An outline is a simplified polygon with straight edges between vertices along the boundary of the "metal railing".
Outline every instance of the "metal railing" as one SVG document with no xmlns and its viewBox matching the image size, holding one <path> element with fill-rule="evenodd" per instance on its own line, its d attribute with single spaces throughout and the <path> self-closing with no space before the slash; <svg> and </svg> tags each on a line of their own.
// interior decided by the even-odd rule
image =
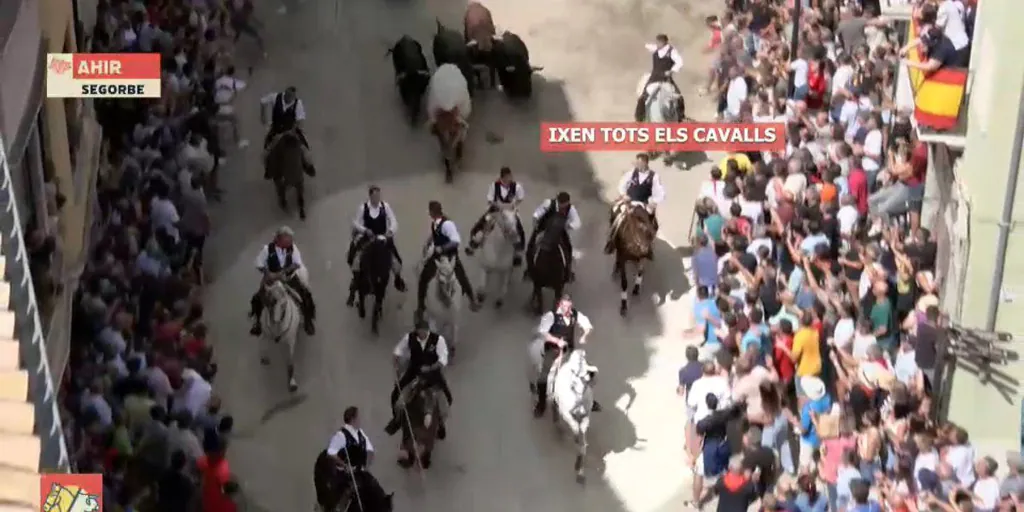
<svg viewBox="0 0 1024 512">
<path fill-rule="evenodd" d="M 11 170 L 9 166 L 3 139 L 0 137 L 0 165 L 3 171 L 3 178 L 0 184 L 0 242 L 6 263 L 6 280 L 11 286 L 11 303 L 16 317 L 16 333 L 20 347 L 21 362 L 29 372 L 29 397 L 35 407 L 36 433 L 41 439 L 40 472 L 71 472 L 71 466 L 58 405 L 57 387 L 50 369 L 46 347 L 46 342 L 28 260 L 28 252 L 25 246 L 21 219 L 15 195 L 12 190 Z"/>
</svg>

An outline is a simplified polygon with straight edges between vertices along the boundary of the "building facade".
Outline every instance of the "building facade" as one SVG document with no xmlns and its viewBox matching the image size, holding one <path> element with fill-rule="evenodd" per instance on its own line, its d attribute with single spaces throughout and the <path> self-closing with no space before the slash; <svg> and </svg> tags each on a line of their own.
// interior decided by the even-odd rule
<svg viewBox="0 0 1024 512">
<path fill-rule="evenodd" d="M 946 300 L 952 321 L 961 326 L 987 333 L 974 343 L 987 347 L 958 365 L 951 390 L 949 417 L 970 430 L 972 438 L 1007 449 L 1022 445 L 1022 407 L 1021 384 L 1024 380 L 1024 364 L 1013 354 L 1022 352 L 1011 338 L 1024 339 L 1024 214 L 1024 184 L 1017 177 L 1021 171 L 1022 123 L 1024 116 L 1024 61 L 1012 50 L 1020 31 L 1012 21 L 1024 14 L 1024 4 L 1016 0 L 985 0 L 981 4 L 975 25 L 967 90 L 966 132 L 962 141 L 963 154 L 955 166 L 952 194 L 959 195 L 954 229 L 958 243 L 951 247 L 957 270 L 949 275 Z"/>
<path fill-rule="evenodd" d="M 56 389 L 63 372 L 69 348 L 70 299 L 76 288 L 75 278 L 89 242 L 95 199 L 95 183 L 101 152 L 101 134 L 90 104 L 81 100 L 44 99 L 46 52 L 78 52 L 74 4 L 68 0 L 11 0 L 0 3 L 0 203 L 0 261 L 6 281 L 0 284 L 0 301 L 8 307 L 0 309 L 0 499 L 8 510 L 39 510 L 38 475 L 42 471 L 67 471 L 71 469 L 56 401 Z M 64 286 L 60 296 L 36 297 L 25 242 L 29 229 L 55 236 L 59 250 L 50 265 L 55 280 Z"/>
</svg>

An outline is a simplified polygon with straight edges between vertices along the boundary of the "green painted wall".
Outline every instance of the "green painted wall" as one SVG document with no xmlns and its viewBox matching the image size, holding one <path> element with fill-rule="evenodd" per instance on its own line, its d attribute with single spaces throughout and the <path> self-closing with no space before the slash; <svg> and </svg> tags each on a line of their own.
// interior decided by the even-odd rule
<svg viewBox="0 0 1024 512">
<path fill-rule="evenodd" d="M 1020 100 L 1024 77 L 1024 57 L 1020 55 L 1018 21 L 1024 13 L 1024 3 L 1019 0 L 984 0 L 976 24 L 971 63 L 972 83 L 970 93 L 966 149 L 957 174 L 968 194 L 971 206 L 969 259 L 964 287 L 961 323 L 969 327 L 984 328 L 988 312 L 990 291 L 996 270 L 997 242 L 1017 117 L 1022 106 Z M 986 383 L 964 371 L 957 371 L 950 408 L 950 419 L 968 428 L 972 438 L 1010 447 L 1019 446 L 1020 389 L 1013 389 L 1005 396 Z M 1024 175 L 1017 186 L 1003 281 L 1004 298 L 999 305 L 996 330 L 1018 334 L 1020 341 L 1011 343 L 1007 349 L 1024 343 L 1024 225 Z M 1024 365 L 1016 363 L 998 368 L 1010 378 L 1024 381 Z"/>
</svg>

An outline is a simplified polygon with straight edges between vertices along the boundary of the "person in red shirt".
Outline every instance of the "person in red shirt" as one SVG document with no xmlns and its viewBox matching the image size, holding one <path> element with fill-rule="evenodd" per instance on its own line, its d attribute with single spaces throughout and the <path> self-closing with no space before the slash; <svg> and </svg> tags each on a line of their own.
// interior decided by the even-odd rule
<svg viewBox="0 0 1024 512">
<path fill-rule="evenodd" d="M 816 60 L 811 60 L 808 72 L 808 94 L 805 99 L 806 107 L 811 110 L 817 110 L 822 108 L 827 87 L 827 80 L 825 75 L 825 71 L 820 61 Z"/>
<path fill-rule="evenodd" d="M 771 363 L 778 375 L 780 383 L 785 390 L 789 388 L 795 374 L 795 366 L 793 361 L 789 354 L 792 350 L 793 346 L 793 325 L 787 320 L 782 320 L 779 325 L 779 330 L 775 337 L 774 346 Z"/>
<path fill-rule="evenodd" d="M 203 512 L 235 512 L 234 503 L 225 491 L 231 479 L 230 467 L 225 457 L 224 445 L 219 442 L 213 442 L 214 446 L 209 446 L 206 454 L 198 459 L 196 464 L 201 476 Z"/>
<path fill-rule="evenodd" d="M 880 190 L 869 198 L 869 209 L 871 213 L 895 216 L 915 209 L 923 198 L 925 176 L 927 171 L 928 157 L 928 152 L 926 144 L 917 141 L 913 147 L 901 141 L 897 145 L 889 163 L 890 172 L 898 181 Z"/>
<path fill-rule="evenodd" d="M 867 179 L 867 175 L 864 170 L 858 166 L 851 169 L 847 176 L 847 181 L 849 190 L 849 194 L 855 198 L 857 209 L 862 218 L 868 214 L 869 208 L 869 189 Z"/>
</svg>

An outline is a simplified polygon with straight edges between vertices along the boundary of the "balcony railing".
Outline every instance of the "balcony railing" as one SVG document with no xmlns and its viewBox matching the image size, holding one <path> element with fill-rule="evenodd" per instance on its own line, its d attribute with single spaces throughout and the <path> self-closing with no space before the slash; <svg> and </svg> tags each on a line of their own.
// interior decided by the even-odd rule
<svg viewBox="0 0 1024 512">
<path fill-rule="evenodd" d="M 29 265 L 28 252 L 25 246 L 19 209 L 12 188 L 11 173 L 3 141 L 0 137 L 0 165 L 3 175 L 0 191 L 0 240 L 3 256 L 6 260 L 7 275 L 2 277 L 10 284 L 11 294 L 10 302 L 14 310 L 22 365 L 28 370 L 30 378 L 29 386 L 30 398 L 35 405 L 36 433 L 41 440 L 40 471 L 51 472 L 69 472 L 71 468 L 58 406 L 57 388 L 48 361 L 45 339 Z"/>
<path fill-rule="evenodd" d="M 968 72 L 967 68 L 953 67 L 945 67 L 929 72 L 907 66 L 907 70 L 914 99 L 914 116 L 918 126 L 938 131 L 950 130 L 957 126 L 960 113 L 964 103 Z M 912 19 L 908 25 L 907 41 L 914 41 L 920 36 L 920 29 L 917 21 Z M 912 62 L 923 63 L 928 61 L 920 48 L 914 47 L 906 57 Z"/>
</svg>

